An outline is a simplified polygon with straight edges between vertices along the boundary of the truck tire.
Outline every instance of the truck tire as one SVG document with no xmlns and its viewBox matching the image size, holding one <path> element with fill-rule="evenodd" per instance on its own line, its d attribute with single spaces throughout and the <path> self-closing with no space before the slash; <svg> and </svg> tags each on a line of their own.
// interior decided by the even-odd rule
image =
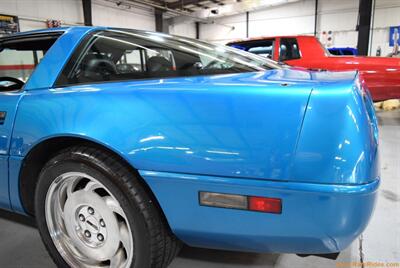
<svg viewBox="0 0 400 268">
<path fill-rule="evenodd" d="M 167 267 L 178 252 L 181 244 L 172 233 L 166 223 L 165 219 L 158 206 L 139 180 L 138 175 L 112 154 L 92 147 L 76 146 L 64 150 L 47 162 L 40 174 L 35 193 L 35 214 L 38 228 L 45 246 L 58 267 L 111 267 L 160 268 Z"/>
</svg>

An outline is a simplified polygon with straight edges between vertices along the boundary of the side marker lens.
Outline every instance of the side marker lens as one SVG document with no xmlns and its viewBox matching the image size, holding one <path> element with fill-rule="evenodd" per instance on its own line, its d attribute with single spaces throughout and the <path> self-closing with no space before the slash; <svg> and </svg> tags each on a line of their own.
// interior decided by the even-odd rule
<svg viewBox="0 0 400 268">
<path fill-rule="evenodd" d="M 199 197 L 201 206 L 202 205 L 216 207 L 226 208 L 247 209 L 248 207 L 248 201 L 246 196 L 229 194 L 216 193 L 206 192 L 200 192 Z"/>
<path fill-rule="evenodd" d="M 262 212 L 268 213 L 281 214 L 282 212 L 282 203 L 281 199 L 276 198 L 272 198 L 251 196 L 230 194 L 219 193 L 209 192 L 199 192 L 199 201 L 200 205 L 207 206 L 225 208 L 229 208 Z"/>
</svg>

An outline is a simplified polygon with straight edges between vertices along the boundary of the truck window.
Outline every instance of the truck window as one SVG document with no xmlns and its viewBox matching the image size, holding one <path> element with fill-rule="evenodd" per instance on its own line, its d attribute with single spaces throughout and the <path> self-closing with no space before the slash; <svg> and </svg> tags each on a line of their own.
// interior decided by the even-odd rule
<svg viewBox="0 0 400 268">
<path fill-rule="evenodd" d="M 282 61 L 297 59 L 301 58 L 299 47 L 296 38 L 281 38 L 280 41 L 280 47 L 279 60 Z"/>
<path fill-rule="evenodd" d="M 20 37 L 0 39 L 0 91 L 14 90 L 22 88 L 23 86 L 29 78 L 35 68 L 40 62 L 48 50 L 54 43 L 57 39 L 59 35 L 55 35 L 51 36 L 36 36 L 20 38 Z"/>
<path fill-rule="evenodd" d="M 243 50 L 265 57 L 272 59 L 274 55 L 275 39 L 271 39 L 267 40 L 260 40 L 248 41 L 241 43 L 233 43 L 229 44 L 229 46 Z"/>
</svg>

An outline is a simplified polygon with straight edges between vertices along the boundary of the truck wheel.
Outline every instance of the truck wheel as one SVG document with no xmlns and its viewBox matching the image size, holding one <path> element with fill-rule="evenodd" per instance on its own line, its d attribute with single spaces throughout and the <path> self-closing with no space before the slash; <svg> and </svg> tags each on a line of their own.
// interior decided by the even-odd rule
<svg viewBox="0 0 400 268">
<path fill-rule="evenodd" d="M 157 267 L 167 267 L 180 249 L 180 243 L 170 231 L 159 209 L 133 172 L 112 155 L 94 148 L 81 146 L 66 149 L 50 160 L 41 171 L 35 194 L 35 214 L 38 228 L 45 246 L 58 267 L 133 267 L 138 268 Z"/>
</svg>

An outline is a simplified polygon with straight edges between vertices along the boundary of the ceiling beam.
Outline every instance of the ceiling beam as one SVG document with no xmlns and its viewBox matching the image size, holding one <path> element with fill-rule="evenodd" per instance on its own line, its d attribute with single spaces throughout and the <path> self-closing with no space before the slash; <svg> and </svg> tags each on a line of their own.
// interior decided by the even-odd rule
<svg viewBox="0 0 400 268">
<path fill-rule="evenodd" d="M 157 8 L 154 9 L 155 21 L 155 30 L 158 32 L 163 32 L 163 10 L 161 10 Z"/>
<path fill-rule="evenodd" d="M 360 55 L 364 55 L 364 56 L 368 55 L 369 42 L 370 37 L 371 21 L 371 17 L 373 6 L 373 0 L 360 0 L 359 4 L 358 23 L 357 27 L 358 33 L 358 41 L 357 46 L 359 54 Z"/>
<path fill-rule="evenodd" d="M 171 14 L 174 14 L 191 18 L 196 21 L 208 24 L 209 23 L 214 23 L 214 24 L 233 29 L 235 28 L 233 26 L 208 20 L 207 18 L 201 18 L 199 17 L 184 11 L 171 8 L 156 4 L 155 2 L 146 0 L 105 0 L 105 1 L 117 4 L 118 3 L 120 3 L 128 6 L 132 6 L 133 3 L 137 3 L 149 6 L 163 10 Z"/>
<path fill-rule="evenodd" d="M 212 3 L 217 4 L 221 6 L 225 5 L 222 1 L 218 0 L 210 0 Z"/>
<path fill-rule="evenodd" d="M 92 5 L 91 0 L 82 0 L 83 13 L 84 17 L 84 25 L 88 26 L 92 26 L 93 25 L 92 20 Z"/>
<path fill-rule="evenodd" d="M 196 5 L 201 4 L 202 1 L 196 0 L 179 0 L 176 2 L 170 3 L 166 3 L 166 4 L 168 8 L 177 9 L 177 8 L 182 9 L 183 6 L 183 8 L 187 5 Z"/>
</svg>

